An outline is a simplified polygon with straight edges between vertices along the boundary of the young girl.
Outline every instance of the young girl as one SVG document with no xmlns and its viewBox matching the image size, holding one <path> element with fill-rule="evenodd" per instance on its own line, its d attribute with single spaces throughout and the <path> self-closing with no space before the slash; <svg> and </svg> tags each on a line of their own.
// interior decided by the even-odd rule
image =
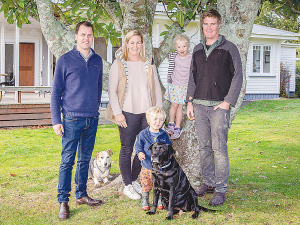
<svg viewBox="0 0 300 225">
<path fill-rule="evenodd" d="M 164 98 L 171 102 L 171 107 L 169 111 L 169 123 L 167 129 L 166 128 L 167 133 L 171 135 L 171 139 L 175 139 L 179 138 L 182 131 L 180 127 L 183 116 L 182 108 L 185 103 L 188 83 L 192 56 L 188 51 L 190 46 L 190 40 L 186 35 L 180 34 L 175 37 L 174 42 L 175 52 L 168 55 L 169 62 L 168 75 L 168 88 L 166 91 Z M 174 122 L 176 116 L 176 125 Z"/>
</svg>

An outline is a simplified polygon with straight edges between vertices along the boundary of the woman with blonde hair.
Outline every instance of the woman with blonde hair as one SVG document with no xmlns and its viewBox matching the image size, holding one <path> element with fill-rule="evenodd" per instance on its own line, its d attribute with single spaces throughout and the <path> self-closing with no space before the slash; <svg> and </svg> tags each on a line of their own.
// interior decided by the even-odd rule
<svg viewBox="0 0 300 225">
<path fill-rule="evenodd" d="M 140 31 L 134 30 L 127 33 L 122 46 L 115 54 L 116 58 L 111 67 L 109 78 L 109 103 L 106 114 L 107 119 L 115 122 L 119 127 L 119 131 L 121 143 L 121 148 L 119 158 L 119 164 L 122 176 L 125 186 L 123 193 L 132 199 L 140 199 L 141 188 L 140 184 L 136 181 L 141 169 L 141 163 L 136 155 L 131 163 L 131 157 L 136 137 L 140 131 L 144 129 L 148 126 L 145 112 L 152 106 L 157 106 L 162 107 L 162 94 L 157 74 L 156 68 L 151 57 L 145 50 L 143 36 Z"/>
</svg>

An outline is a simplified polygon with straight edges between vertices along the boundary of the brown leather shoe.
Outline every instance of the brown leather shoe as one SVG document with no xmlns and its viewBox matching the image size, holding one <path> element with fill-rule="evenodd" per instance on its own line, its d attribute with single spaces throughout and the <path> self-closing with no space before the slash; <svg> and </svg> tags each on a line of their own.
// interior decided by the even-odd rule
<svg viewBox="0 0 300 225">
<path fill-rule="evenodd" d="M 60 203 L 60 209 L 58 214 L 58 218 L 61 220 L 65 220 L 65 219 L 69 218 L 69 214 L 70 214 L 68 203 L 64 202 L 61 202 L 63 203 Z"/>
<path fill-rule="evenodd" d="M 204 182 L 199 188 L 195 190 L 195 191 L 197 195 L 197 196 L 201 197 L 203 196 L 207 193 L 208 194 L 213 194 L 215 190 L 215 188 L 207 185 Z"/>
<path fill-rule="evenodd" d="M 87 194 L 87 196 L 85 196 L 76 200 L 76 204 L 80 205 L 81 204 L 86 204 L 90 206 L 97 206 L 102 204 L 103 203 L 102 200 L 98 199 L 94 199 L 90 198 Z"/>
</svg>

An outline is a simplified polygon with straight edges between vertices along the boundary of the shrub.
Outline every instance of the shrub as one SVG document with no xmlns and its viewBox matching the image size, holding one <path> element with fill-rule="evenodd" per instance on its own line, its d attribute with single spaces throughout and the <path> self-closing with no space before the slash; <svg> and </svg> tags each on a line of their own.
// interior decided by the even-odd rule
<svg viewBox="0 0 300 225">
<path fill-rule="evenodd" d="M 294 96 L 295 97 L 299 98 L 300 96 L 300 77 L 297 77 L 296 80 L 296 84 Z"/>
<path fill-rule="evenodd" d="M 284 64 L 282 62 L 280 65 L 280 95 L 278 96 L 283 97 L 289 97 L 289 93 L 288 95 L 289 90 L 290 78 L 291 76 L 288 69 L 282 65 Z"/>
</svg>

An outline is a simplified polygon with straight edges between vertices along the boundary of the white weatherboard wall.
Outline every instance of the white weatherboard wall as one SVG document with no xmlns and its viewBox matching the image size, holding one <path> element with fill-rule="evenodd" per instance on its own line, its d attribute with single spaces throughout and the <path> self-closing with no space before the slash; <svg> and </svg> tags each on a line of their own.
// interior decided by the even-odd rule
<svg viewBox="0 0 300 225">
<path fill-rule="evenodd" d="M 247 85 L 246 90 L 246 94 L 279 94 L 279 82 L 280 58 L 280 41 L 276 39 L 270 39 L 250 38 L 250 44 L 247 59 L 246 73 Z M 258 75 L 252 72 L 253 55 L 252 53 L 253 49 L 253 45 L 257 44 L 263 44 L 272 45 L 271 62 L 271 72 L 269 76 Z"/>
</svg>

